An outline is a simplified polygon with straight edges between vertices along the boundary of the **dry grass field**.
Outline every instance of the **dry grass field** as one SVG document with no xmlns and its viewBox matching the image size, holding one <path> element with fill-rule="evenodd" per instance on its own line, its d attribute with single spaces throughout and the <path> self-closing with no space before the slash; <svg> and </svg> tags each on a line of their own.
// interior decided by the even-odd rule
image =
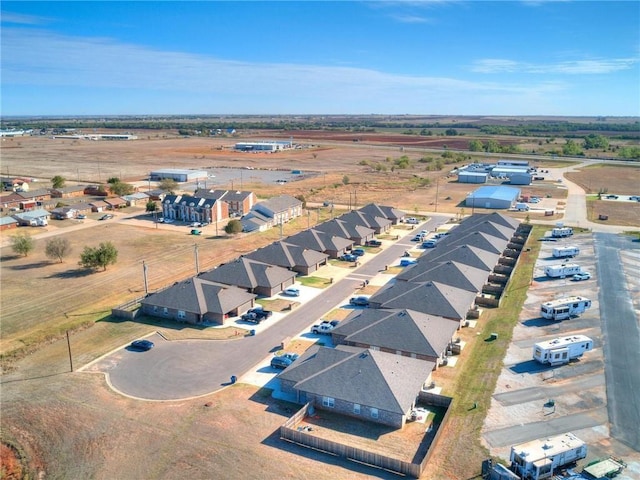
<svg viewBox="0 0 640 480">
<path fill-rule="evenodd" d="M 74 252 L 62 263 L 51 262 L 42 252 L 47 238 L 37 238 L 35 250 L 27 257 L 17 257 L 7 245 L 1 249 L 2 363 L 2 441 L 16 446 L 32 479 L 42 472 L 45 478 L 261 478 L 332 479 L 397 478 L 392 475 L 280 442 L 277 429 L 296 407 L 272 400 L 267 391 L 246 385 L 236 385 L 210 397 L 174 402 L 141 402 L 114 394 L 100 374 L 92 373 L 70 373 L 66 342 L 57 340 L 71 329 L 75 369 L 157 327 L 139 323 L 103 321 L 111 307 L 144 294 L 142 261 L 147 265 L 150 291 L 195 274 L 194 247 L 197 243 L 200 269 L 207 269 L 279 238 L 277 231 L 231 237 L 216 235 L 212 226 L 205 227 L 203 236 L 190 236 L 186 227 L 163 225 L 157 228 L 138 207 L 117 212 L 117 218 L 103 223 L 90 218 L 83 225 L 67 227 L 53 224 L 36 232 L 42 236 L 60 234 L 71 241 Z M 149 171 L 158 168 L 208 168 L 233 167 L 317 171 L 317 176 L 283 185 L 248 183 L 242 187 L 263 196 L 278 194 L 304 195 L 308 202 L 332 201 L 337 205 L 348 205 L 356 191 L 359 206 L 369 202 L 393 205 L 408 212 L 434 211 L 460 213 L 462 200 L 474 186 L 452 183 L 445 171 L 427 171 L 419 153 L 384 144 L 374 145 L 355 142 L 340 145 L 309 138 L 314 147 L 276 154 L 235 153 L 228 148 L 239 139 L 178 138 L 168 133 L 138 133 L 140 140 L 128 142 L 96 142 L 28 137 L 2 142 L 2 175 L 38 177 L 32 188 L 58 174 L 77 184 L 103 182 L 113 176 L 145 186 Z M 83 246 L 94 246 L 107 239 L 118 248 L 118 262 L 103 272 L 87 273 L 76 265 Z M 456 458 L 437 454 L 426 478 L 455 478 Z M 285 236 L 329 217 L 326 209 L 286 225 Z M 371 165 L 391 165 L 404 154 L 411 159 L 410 168 L 377 172 Z M 473 443 L 470 435 L 449 431 L 452 440 L 443 452 Z M 441 381 L 456 384 L 454 368 L 438 372 Z M 480 466 L 466 465 L 467 478 Z M 419 186 L 419 178 L 429 178 L 431 186 Z M 553 197 L 562 197 L 562 191 L 553 188 Z M 531 194 L 549 191 L 545 185 Z M 12 457 L 4 448 L 2 456 Z"/>
</svg>

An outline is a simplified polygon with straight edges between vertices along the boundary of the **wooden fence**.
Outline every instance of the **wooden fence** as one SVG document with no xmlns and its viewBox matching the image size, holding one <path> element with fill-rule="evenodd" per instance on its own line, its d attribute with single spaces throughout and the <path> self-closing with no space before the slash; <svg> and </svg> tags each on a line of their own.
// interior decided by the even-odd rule
<svg viewBox="0 0 640 480">
<path fill-rule="evenodd" d="M 424 469 L 436 442 L 442 430 L 442 426 L 448 418 L 452 398 L 420 391 L 419 398 L 424 400 L 424 404 L 447 408 L 443 421 L 438 428 L 430 447 L 426 452 L 420 463 L 414 463 L 401 460 L 318 437 L 296 428 L 307 415 L 310 404 L 306 404 L 280 427 L 280 438 L 299 445 L 328 453 L 350 460 L 366 464 L 414 478 L 419 478 Z M 427 435 L 425 434 L 424 442 Z"/>
</svg>

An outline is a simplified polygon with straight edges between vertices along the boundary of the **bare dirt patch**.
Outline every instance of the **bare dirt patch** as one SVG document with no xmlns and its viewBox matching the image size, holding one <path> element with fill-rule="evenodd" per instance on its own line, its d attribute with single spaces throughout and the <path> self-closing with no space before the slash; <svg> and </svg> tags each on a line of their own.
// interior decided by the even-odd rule
<svg viewBox="0 0 640 480">
<path fill-rule="evenodd" d="M 573 182 L 578 184 L 584 189 L 586 193 L 597 193 L 600 191 L 606 191 L 611 194 L 628 195 L 640 195 L 640 166 L 635 167 L 595 165 L 596 166 L 584 168 L 579 171 L 566 173 L 566 177 Z"/>
</svg>

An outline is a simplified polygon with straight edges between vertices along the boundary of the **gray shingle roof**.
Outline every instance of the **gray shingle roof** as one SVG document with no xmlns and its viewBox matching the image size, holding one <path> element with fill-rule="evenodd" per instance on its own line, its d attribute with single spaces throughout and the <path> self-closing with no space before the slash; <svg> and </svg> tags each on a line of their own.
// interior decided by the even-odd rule
<svg viewBox="0 0 640 480">
<path fill-rule="evenodd" d="M 149 295 L 140 303 L 149 305 L 170 308 L 203 315 L 209 312 L 220 314 L 225 314 L 246 303 L 253 299 L 257 296 L 244 290 L 233 286 L 221 284 L 205 280 L 198 277 L 194 277 L 185 281 L 179 282 L 164 290 Z"/>
<path fill-rule="evenodd" d="M 316 370 L 313 374 L 297 382 L 294 387 L 299 390 L 400 414 L 406 414 L 413 404 L 419 391 L 434 367 L 434 363 L 388 353 L 366 349 L 356 349 L 339 346 L 334 349 L 321 347 L 310 357 L 303 356 L 280 375 L 284 377 L 288 374 L 287 370 L 300 368 L 305 363 L 318 363 L 318 368 L 314 365 L 308 365 L 308 370 Z M 334 352 L 326 352 L 331 358 L 323 358 L 326 350 Z"/>
<path fill-rule="evenodd" d="M 233 261 L 222 265 L 214 269 L 200 274 L 199 278 L 206 280 L 227 284 L 249 289 L 253 289 L 259 287 L 264 287 L 273 288 L 296 277 L 296 273 L 281 267 L 261 262 L 244 257 L 241 257 Z"/>
<path fill-rule="evenodd" d="M 441 283 L 477 293 L 481 291 L 487 280 L 488 274 L 486 270 L 480 269 L 454 261 L 431 263 L 431 268 L 425 270 L 425 264 L 419 265 L 412 265 L 402 271 L 396 278 L 397 280 L 418 283 L 432 281 Z"/>
<path fill-rule="evenodd" d="M 458 226 L 451 230 L 450 234 L 454 236 L 463 235 L 463 233 L 472 232 L 480 232 L 509 241 L 512 238 L 515 231 L 512 227 L 504 226 L 487 220 L 483 221 L 463 222 Z"/>
<path fill-rule="evenodd" d="M 345 336 L 345 341 L 418 354 L 437 357 L 444 353 L 458 327 L 456 323 L 442 317 L 430 315 L 408 309 L 398 310 L 367 309 L 355 312 L 342 322 L 334 329 L 333 333 Z"/>
<path fill-rule="evenodd" d="M 341 251 L 351 247 L 354 242 L 347 238 L 335 235 L 330 232 L 321 231 L 314 228 L 312 228 L 286 238 L 287 242 L 320 252 L 333 251 Z"/>
<path fill-rule="evenodd" d="M 437 247 L 427 251 L 418 259 L 418 265 L 425 270 L 432 268 L 429 264 L 451 260 L 485 270 L 490 271 L 495 267 L 500 256 L 499 254 L 489 252 L 473 246 L 465 245 L 459 245 L 449 249 L 438 248 L 443 245 Z"/>
<path fill-rule="evenodd" d="M 373 229 L 364 226 L 358 225 L 338 219 L 335 219 L 321 223 L 314 228 L 318 230 L 345 238 L 354 240 L 355 241 L 359 241 L 363 239 L 372 237 L 375 233 Z"/>
<path fill-rule="evenodd" d="M 370 303 L 385 309 L 400 309 L 407 308 L 432 315 L 458 320 L 465 318 L 476 297 L 476 293 L 435 282 L 420 283 L 404 282 L 398 282 L 380 290 L 370 297 Z"/>
<path fill-rule="evenodd" d="M 393 207 L 389 206 L 384 206 L 372 203 L 358 209 L 361 211 L 367 213 L 371 215 L 378 216 L 389 219 L 393 221 L 397 220 L 404 217 L 406 213 Z"/>
<path fill-rule="evenodd" d="M 471 231 L 467 232 L 462 232 L 462 235 L 450 234 L 438 242 L 435 249 L 449 249 L 461 245 L 473 246 L 491 253 L 498 254 L 500 255 L 505 250 L 509 240 L 500 238 L 477 231 Z"/>
<path fill-rule="evenodd" d="M 328 258 L 327 254 L 313 250 L 297 245 L 283 241 L 280 241 L 266 246 L 248 254 L 244 257 L 251 259 L 280 266 L 285 268 L 304 267 L 308 267 L 316 265 L 323 262 Z"/>
<path fill-rule="evenodd" d="M 382 229 L 386 228 L 392 224 L 392 221 L 380 216 L 375 216 L 365 212 L 359 211 L 351 211 L 340 216 L 339 219 L 355 225 L 359 225 L 376 230 L 377 229 Z"/>
<path fill-rule="evenodd" d="M 302 205 L 301 201 L 289 195 L 282 195 L 273 197 L 263 201 L 259 202 L 254 208 L 265 207 L 269 210 L 275 213 L 283 212 L 295 207 L 298 207 Z"/>
</svg>

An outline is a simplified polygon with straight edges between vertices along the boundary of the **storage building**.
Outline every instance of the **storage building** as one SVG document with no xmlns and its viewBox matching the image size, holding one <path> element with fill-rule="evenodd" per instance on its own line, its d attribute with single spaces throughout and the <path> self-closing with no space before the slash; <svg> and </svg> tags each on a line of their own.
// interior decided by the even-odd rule
<svg viewBox="0 0 640 480">
<path fill-rule="evenodd" d="M 520 196 L 520 189 L 511 187 L 499 186 L 483 186 L 468 195 L 465 202 L 465 206 L 476 208 L 501 209 L 508 209 L 512 207 Z"/>
<path fill-rule="evenodd" d="M 511 185 L 530 185 L 532 181 L 532 175 L 529 173 L 515 173 L 510 175 L 509 180 Z"/>
<path fill-rule="evenodd" d="M 194 181 L 208 178 L 208 172 L 204 170 L 178 169 L 169 168 L 165 169 L 155 170 L 150 173 L 150 181 L 160 181 L 166 179 L 172 179 L 178 182 L 183 182 Z"/>
<path fill-rule="evenodd" d="M 479 172 L 469 171 L 464 170 L 459 172 L 458 177 L 458 183 L 474 183 L 479 184 L 486 183 L 487 181 L 488 174 Z"/>
</svg>

